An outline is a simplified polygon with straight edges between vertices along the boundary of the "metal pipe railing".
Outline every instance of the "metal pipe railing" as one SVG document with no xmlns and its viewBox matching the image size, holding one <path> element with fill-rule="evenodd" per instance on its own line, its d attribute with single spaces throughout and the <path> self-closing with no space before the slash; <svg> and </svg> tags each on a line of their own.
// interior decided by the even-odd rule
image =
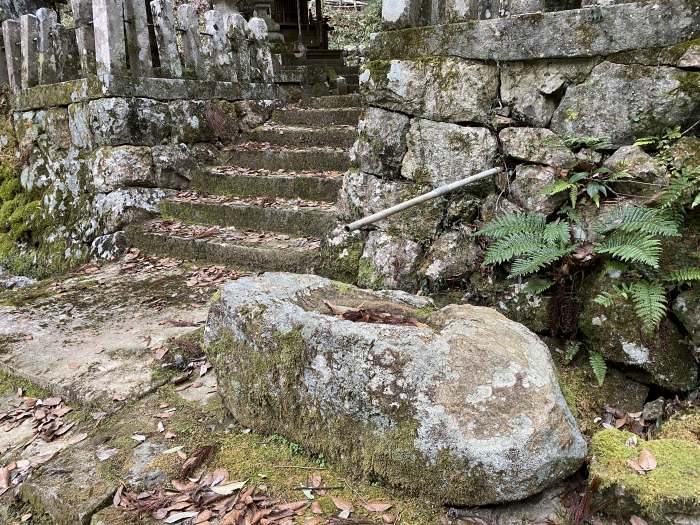
<svg viewBox="0 0 700 525">
<path fill-rule="evenodd" d="M 446 194 L 469 184 L 492 176 L 502 171 L 502 168 L 496 167 L 448 184 L 442 186 L 422 195 L 413 198 L 354 222 L 349 224 L 344 227 L 346 231 L 350 232 L 379 221 L 409 208 Z"/>
</svg>

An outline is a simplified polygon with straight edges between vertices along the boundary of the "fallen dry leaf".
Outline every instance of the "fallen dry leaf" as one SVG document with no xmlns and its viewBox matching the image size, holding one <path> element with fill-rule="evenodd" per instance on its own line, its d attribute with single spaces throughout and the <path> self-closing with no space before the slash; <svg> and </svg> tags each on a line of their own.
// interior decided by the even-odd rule
<svg viewBox="0 0 700 525">
<path fill-rule="evenodd" d="M 646 520 L 638 516 L 634 515 L 632 515 L 629 520 L 631 525 L 648 525 Z"/>
<path fill-rule="evenodd" d="M 352 512 L 353 508 L 353 504 L 349 501 L 338 497 L 331 497 L 334 504 L 339 510 L 344 511 Z"/>
<path fill-rule="evenodd" d="M 382 513 L 390 509 L 394 505 L 390 503 L 374 501 L 375 502 L 369 502 L 361 505 L 369 512 L 375 512 Z"/>
<path fill-rule="evenodd" d="M 211 490 L 217 494 L 224 495 L 230 495 L 244 487 L 247 482 L 245 481 L 238 482 L 230 483 L 223 485 L 219 485 L 211 487 Z"/>
<path fill-rule="evenodd" d="M 639 457 L 637 461 L 638 465 L 645 471 L 650 471 L 656 468 L 657 464 L 656 458 L 653 455 L 648 449 L 643 449 L 640 453 Z"/>
</svg>

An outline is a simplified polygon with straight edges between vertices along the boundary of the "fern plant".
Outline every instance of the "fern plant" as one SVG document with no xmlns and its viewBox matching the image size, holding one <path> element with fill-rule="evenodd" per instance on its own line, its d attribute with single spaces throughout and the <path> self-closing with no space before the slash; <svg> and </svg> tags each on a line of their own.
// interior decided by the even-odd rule
<svg viewBox="0 0 700 525">
<path fill-rule="evenodd" d="M 607 372 L 607 365 L 604 358 L 600 353 L 596 352 L 589 352 L 589 363 L 592 369 L 598 383 L 601 387 L 603 385 Z"/>
<path fill-rule="evenodd" d="M 552 196 L 563 192 L 567 192 L 571 208 L 575 209 L 581 197 L 586 197 L 594 203 L 596 207 L 600 207 L 601 197 L 608 197 L 609 192 L 614 194 L 615 193 L 610 186 L 610 183 L 626 178 L 631 178 L 630 174 L 624 171 L 613 171 L 607 168 L 600 168 L 593 172 L 577 172 L 572 175 L 566 180 L 557 180 L 541 189 L 539 194 L 545 196 Z"/>
<path fill-rule="evenodd" d="M 564 221 L 558 221 L 547 223 L 545 215 L 538 213 L 512 213 L 493 220 L 487 224 L 479 231 L 480 235 L 494 240 L 487 251 L 483 265 L 494 265 L 512 261 L 510 276 L 517 277 L 535 273 L 549 266 L 575 251 L 577 245 L 572 242 L 568 223 Z"/>
</svg>

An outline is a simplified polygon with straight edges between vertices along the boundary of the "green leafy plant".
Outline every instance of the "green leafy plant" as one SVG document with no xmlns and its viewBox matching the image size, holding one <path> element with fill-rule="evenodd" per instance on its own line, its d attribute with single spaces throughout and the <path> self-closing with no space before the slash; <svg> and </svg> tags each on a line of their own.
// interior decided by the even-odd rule
<svg viewBox="0 0 700 525">
<path fill-rule="evenodd" d="M 610 187 L 610 183 L 623 179 L 632 177 L 629 173 L 622 171 L 613 171 L 607 168 L 600 168 L 593 172 L 575 172 L 567 180 L 557 180 L 541 189 L 539 194 L 545 196 L 552 196 L 563 192 L 567 192 L 571 208 L 575 209 L 580 199 L 583 197 L 590 199 L 597 207 L 600 207 L 601 199 L 608 197 L 609 193 L 614 194 L 614 190 Z"/>
<path fill-rule="evenodd" d="M 577 341 L 568 341 L 565 347 L 564 364 L 570 364 L 579 352 L 581 349 L 581 343 Z"/>
<path fill-rule="evenodd" d="M 596 352 L 589 352 L 589 363 L 599 385 L 603 385 L 607 372 L 607 366 L 604 357 L 600 353 Z"/>
</svg>

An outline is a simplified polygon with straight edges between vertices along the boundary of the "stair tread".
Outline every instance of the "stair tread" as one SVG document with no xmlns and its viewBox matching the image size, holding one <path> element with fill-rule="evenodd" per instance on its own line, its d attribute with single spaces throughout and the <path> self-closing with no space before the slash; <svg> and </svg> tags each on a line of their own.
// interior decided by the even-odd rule
<svg viewBox="0 0 700 525">
<path fill-rule="evenodd" d="M 346 154 L 348 149 L 343 147 L 319 146 L 293 145 L 285 144 L 275 144 L 266 142 L 252 141 L 247 141 L 222 148 L 221 152 L 271 152 L 294 153 L 303 152 L 314 153 L 321 152 Z"/>
<path fill-rule="evenodd" d="M 327 126 L 323 128 L 301 125 L 303 124 L 286 124 L 271 122 L 268 122 L 248 133 L 248 135 L 263 131 L 275 131 L 288 133 L 301 132 L 326 132 L 329 130 L 349 131 L 356 132 L 357 126 L 346 124 L 336 124 Z"/>
<path fill-rule="evenodd" d="M 155 219 L 141 224 L 137 227 L 142 233 L 193 240 L 210 243 L 236 245 L 251 248 L 257 248 L 263 250 L 272 250 L 289 249 L 301 251 L 313 251 L 319 249 L 322 240 L 316 237 L 303 237 L 274 232 L 246 230 L 229 227 L 194 224 L 189 224 L 181 221 L 164 219 Z"/>
<path fill-rule="evenodd" d="M 342 179 L 343 175 L 343 171 L 305 171 L 281 170 L 251 169 L 232 165 L 211 166 L 209 172 L 214 175 L 227 176 L 241 176 L 279 178 L 308 178 L 331 179 Z"/>
<path fill-rule="evenodd" d="M 300 199 L 288 199 L 276 197 L 240 197 L 217 195 L 188 191 L 176 194 L 166 199 L 169 202 L 181 204 L 196 204 L 225 207 L 245 207 L 268 208 L 284 210 L 300 210 L 319 211 L 333 213 L 337 210 L 333 203 L 321 201 L 315 201 Z"/>
</svg>

